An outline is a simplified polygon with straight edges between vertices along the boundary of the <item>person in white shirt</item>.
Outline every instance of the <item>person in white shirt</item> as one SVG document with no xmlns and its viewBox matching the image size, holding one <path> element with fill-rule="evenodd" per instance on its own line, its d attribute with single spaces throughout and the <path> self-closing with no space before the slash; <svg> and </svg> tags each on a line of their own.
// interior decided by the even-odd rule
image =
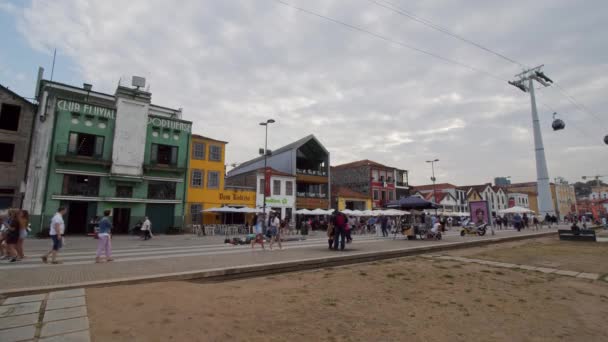
<svg viewBox="0 0 608 342">
<path fill-rule="evenodd" d="M 65 226 L 63 218 L 67 211 L 65 207 L 60 207 L 57 212 L 53 217 L 51 221 L 50 230 L 50 235 L 53 243 L 51 251 L 46 254 L 42 256 L 42 261 L 47 264 L 48 260 L 48 257 L 51 256 L 51 263 L 57 264 L 62 263 L 56 260 L 57 252 L 62 248 L 63 242 L 63 236 L 65 233 Z"/>
<path fill-rule="evenodd" d="M 272 216 L 270 217 L 269 224 L 270 242 L 269 246 L 271 251 L 272 249 L 273 244 L 276 240 L 280 249 L 282 249 L 281 239 L 280 232 L 280 222 L 279 215 L 277 214 L 271 214 Z"/>
<path fill-rule="evenodd" d="M 142 225 L 141 230 L 144 234 L 144 240 L 147 240 L 152 238 L 151 225 L 151 223 L 147 216 L 146 216 Z"/>
</svg>

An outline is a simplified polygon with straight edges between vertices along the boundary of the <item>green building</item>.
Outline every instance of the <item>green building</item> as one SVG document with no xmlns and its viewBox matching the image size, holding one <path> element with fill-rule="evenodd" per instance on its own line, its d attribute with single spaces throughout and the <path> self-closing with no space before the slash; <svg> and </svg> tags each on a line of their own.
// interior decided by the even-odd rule
<svg viewBox="0 0 608 342">
<path fill-rule="evenodd" d="M 104 210 L 111 209 L 115 233 L 126 233 L 147 215 L 150 219 L 154 233 L 164 233 L 170 227 L 181 226 L 184 212 L 183 203 L 185 196 L 191 122 L 182 120 L 182 109 L 171 109 L 151 104 L 151 93 L 141 90 L 144 80 L 134 77 L 134 87 L 118 86 L 114 95 L 93 91 L 90 84 L 77 87 L 45 80 L 40 80 L 37 92 L 39 107 L 34 129 L 31 156 L 23 208 L 30 211 L 32 227 L 36 232 L 48 228 L 51 217 L 60 206 L 69 209 L 65 218 L 67 234 L 85 234 L 93 231 L 96 217 L 101 217 Z"/>
</svg>

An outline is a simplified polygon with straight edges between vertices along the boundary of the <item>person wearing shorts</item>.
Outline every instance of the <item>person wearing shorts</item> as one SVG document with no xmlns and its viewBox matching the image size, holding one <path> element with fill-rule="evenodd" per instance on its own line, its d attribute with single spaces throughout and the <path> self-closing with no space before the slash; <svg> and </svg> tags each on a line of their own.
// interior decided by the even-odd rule
<svg viewBox="0 0 608 342">
<path fill-rule="evenodd" d="M 263 229 L 262 225 L 263 219 L 259 216 L 258 216 L 254 224 L 254 230 L 255 238 L 251 240 L 251 247 L 253 250 L 256 243 L 262 244 L 261 245 L 263 250 L 264 248 L 265 250 L 264 244 Z"/>
<path fill-rule="evenodd" d="M 280 232 L 280 220 L 277 214 L 273 214 L 271 217 L 269 226 L 270 242 L 270 250 L 272 250 L 272 245 L 273 247 L 274 242 L 277 242 L 280 249 L 282 249 L 281 239 Z"/>
<path fill-rule="evenodd" d="M 51 263 L 56 264 L 62 263 L 56 260 L 57 255 L 58 251 L 62 248 L 63 242 L 63 236 L 65 232 L 65 227 L 63 219 L 63 216 L 66 212 L 66 208 L 60 207 L 57 212 L 54 216 L 51 221 L 50 231 L 50 235 L 53 243 L 52 248 L 48 253 L 41 257 L 43 262 L 46 263 L 48 262 L 48 257 L 51 256 Z"/>
</svg>

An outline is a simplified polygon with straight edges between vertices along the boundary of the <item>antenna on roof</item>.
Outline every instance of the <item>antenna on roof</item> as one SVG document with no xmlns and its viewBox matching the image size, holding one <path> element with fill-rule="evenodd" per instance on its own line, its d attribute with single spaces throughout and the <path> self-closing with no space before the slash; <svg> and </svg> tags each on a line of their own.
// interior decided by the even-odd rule
<svg viewBox="0 0 608 342">
<path fill-rule="evenodd" d="M 56 49 L 55 47 L 54 51 L 52 63 L 52 67 L 50 79 L 51 81 L 53 80 L 54 70 L 56 58 Z"/>
</svg>

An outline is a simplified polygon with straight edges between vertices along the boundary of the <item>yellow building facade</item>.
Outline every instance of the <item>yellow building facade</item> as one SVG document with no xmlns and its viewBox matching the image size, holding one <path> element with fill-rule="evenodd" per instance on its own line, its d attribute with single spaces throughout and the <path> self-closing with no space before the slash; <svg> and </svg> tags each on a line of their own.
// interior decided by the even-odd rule
<svg viewBox="0 0 608 342">
<path fill-rule="evenodd" d="M 228 218 L 232 221 L 237 216 L 243 214 L 220 214 L 209 212 L 204 212 L 205 209 L 222 207 L 223 206 L 246 207 L 255 208 L 256 190 L 242 187 L 225 187 L 225 150 L 227 142 L 193 134 L 190 143 L 190 154 L 188 174 L 188 183 L 185 209 L 186 213 L 185 223 L 190 224 L 217 224 L 226 222 L 226 215 L 232 215 Z M 238 221 L 244 218 L 237 217 Z"/>
</svg>

